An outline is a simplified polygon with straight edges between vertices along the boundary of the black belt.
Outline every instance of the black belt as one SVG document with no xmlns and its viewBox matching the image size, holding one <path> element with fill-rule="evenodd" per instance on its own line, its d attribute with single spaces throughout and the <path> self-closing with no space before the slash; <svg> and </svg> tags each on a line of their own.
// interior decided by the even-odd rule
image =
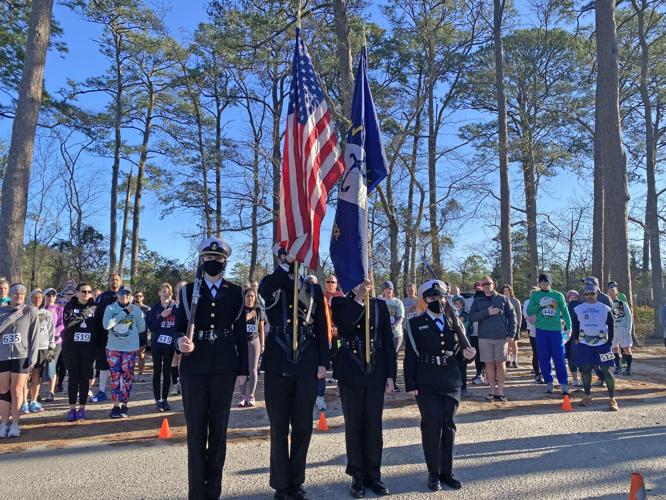
<svg viewBox="0 0 666 500">
<path fill-rule="evenodd" d="M 455 357 L 453 353 L 449 355 L 442 356 L 426 354 L 420 353 L 418 360 L 419 362 L 425 364 L 429 364 L 441 366 L 447 366 L 449 359 Z"/>
<path fill-rule="evenodd" d="M 196 335 L 197 340 L 202 341 L 214 342 L 216 339 L 221 338 L 225 339 L 233 335 L 233 331 L 230 329 L 226 329 L 222 330 L 199 330 Z"/>
<path fill-rule="evenodd" d="M 269 332 L 270 334 L 283 335 L 293 335 L 293 326 L 270 325 Z M 314 337 L 314 330 L 313 325 L 297 325 L 297 336 Z"/>
<path fill-rule="evenodd" d="M 351 339 L 345 338 L 341 338 L 341 347 L 352 351 L 356 350 L 361 351 L 365 349 L 365 341 L 361 339 L 357 338 Z M 377 349 L 382 348 L 382 343 L 380 338 L 376 340 L 372 338 L 370 340 L 370 349 L 372 353 Z"/>
</svg>

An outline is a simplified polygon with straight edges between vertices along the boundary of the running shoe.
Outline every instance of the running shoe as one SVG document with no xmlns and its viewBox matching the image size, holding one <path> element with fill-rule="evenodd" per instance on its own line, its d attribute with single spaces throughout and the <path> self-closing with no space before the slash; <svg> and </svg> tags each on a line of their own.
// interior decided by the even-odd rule
<svg viewBox="0 0 666 500">
<path fill-rule="evenodd" d="M 540 374 L 535 377 L 535 382 L 538 384 L 545 384 L 545 381 L 542 375 Z"/>
<path fill-rule="evenodd" d="M 323 396 L 317 396 L 316 401 L 316 406 L 318 411 L 326 411 L 327 407 Z"/>
<path fill-rule="evenodd" d="M 155 411 L 157 412 L 161 412 L 165 410 L 163 410 L 162 401 L 156 401 L 155 404 Z"/>
<path fill-rule="evenodd" d="M 622 374 L 622 370 L 621 367 L 617 366 L 615 366 L 613 373 L 616 375 L 618 375 Z"/>
<path fill-rule="evenodd" d="M 255 396 L 251 395 L 248 398 L 247 402 L 247 406 L 249 407 L 253 407 L 256 405 Z"/>
<path fill-rule="evenodd" d="M 474 377 L 473 377 L 472 381 L 473 385 L 482 385 L 483 383 L 482 377 L 478 375 Z"/>
<path fill-rule="evenodd" d="M 55 400 L 55 395 L 53 392 L 49 392 L 45 398 L 44 397 L 44 402 L 54 402 Z"/>
<path fill-rule="evenodd" d="M 603 379 L 599 378 L 592 384 L 596 387 L 603 387 L 605 382 L 604 381 Z"/>
<path fill-rule="evenodd" d="M 585 396 L 581 401 L 579 406 L 588 407 L 592 405 L 592 400 L 591 396 Z"/>
<path fill-rule="evenodd" d="M 619 411 L 619 408 L 617 403 L 615 399 L 613 398 L 612 397 L 609 401 L 609 407 L 610 411 Z"/>
<path fill-rule="evenodd" d="M 469 390 L 466 388 L 462 388 L 461 391 L 461 397 L 468 397 L 469 395 Z"/>
<path fill-rule="evenodd" d="M 180 395 L 182 393 L 181 390 L 181 385 L 179 381 L 176 385 L 176 391 L 177 395 Z"/>
<path fill-rule="evenodd" d="M 548 394 L 552 394 L 553 392 L 553 383 L 551 382 L 552 383 L 547 383 L 547 387 L 545 392 Z"/>
<path fill-rule="evenodd" d="M 102 391 L 99 391 L 95 396 L 91 398 L 91 401 L 95 403 L 105 402 L 108 399 L 106 393 Z"/>
<path fill-rule="evenodd" d="M 400 387 L 396 384 L 394 382 L 394 392 L 399 392 L 401 391 Z"/>
<path fill-rule="evenodd" d="M 64 389 L 62 383 L 58 383 L 56 386 L 56 392 L 59 393 L 64 391 Z"/>
<path fill-rule="evenodd" d="M 241 397 L 238 404 L 237 403 L 237 407 L 242 407 L 240 408 L 247 406 L 247 402 L 245 396 L 241 396 Z"/>
<path fill-rule="evenodd" d="M 171 410 L 171 408 L 169 404 L 165 399 L 161 404 L 162 404 L 162 410 L 165 412 L 170 412 Z"/>
<path fill-rule="evenodd" d="M 84 408 L 80 408 L 77 413 L 76 415 L 76 419 L 80 421 L 82 421 L 86 420 L 86 415 L 85 410 Z"/>
<path fill-rule="evenodd" d="M 29 409 L 30 413 L 38 413 L 44 411 L 42 406 L 39 402 L 35 401 L 32 401 L 29 405 Z"/>
<path fill-rule="evenodd" d="M 0 438 L 6 438 L 9 430 L 9 425 L 5 424 L 0 424 Z"/>
<path fill-rule="evenodd" d="M 625 376 L 631 376 L 631 369 L 627 368 L 626 368 L 622 371 L 622 375 Z"/>
<path fill-rule="evenodd" d="M 7 435 L 8 438 L 15 437 L 20 437 L 21 434 L 20 429 L 18 422 L 15 422 L 10 425 Z"/>
<path fill-rule="evenodd" d="M 77 420 L 77 413 L 75 409 L 70 409 L 68 412 L 67 417 L 67 421 L 69 422 L 73 422 Z"/>
<path fill-rule="evenodd" d="M 24 402 L 21 407 L 20 412 L 22 415 L 29 414 L 30 412 L 29 408 L 29 404 L 26 402 Z"/>
<path fill-rule="evenodd" d="M 144 377 L 143 379 L 143 374 L 139 374 L 135 377 L 134 382 L 139 383 L 144 383 L 145 381 Z"/>
<path fill-rule="evenodd" d="M 518 362 L 514 361 L 511 363 L 511 367 L 515 369 L 519 369 L 521 367 L 516 363 Z"/>
<path fill-rule="evenodd" d="M 120 407 L 114 405 L 109 415 L 109 418 L 114 419 L 122 418 L 121 417 L 121 412 Z"/>
<path fill-rule="evenodd" d="M 573 377 L 573 380 L 572 385 L 575 387 L 580 387 L 583 385 L 581 380 L 580 377 L 576 376 L 577 377 Z"/>
<path fill-rule="evenodd" d="M 120 412 L 120 416 L 124 418 L 127 418 L 128 416 L 128 407 L 126 403 L 124 403 L 121 405 Z"/>
</svg>

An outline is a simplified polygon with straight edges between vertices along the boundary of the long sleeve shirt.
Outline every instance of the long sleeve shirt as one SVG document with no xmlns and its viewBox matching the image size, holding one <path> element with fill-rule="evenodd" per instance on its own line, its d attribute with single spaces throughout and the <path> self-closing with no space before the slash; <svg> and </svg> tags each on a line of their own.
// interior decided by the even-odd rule
<svg viewBox="0 0 666 500">
<path fill-rule="evenodd" d="M 540 290 L 532 293 L 529 300 L 529 304 L 527 308 L 527 315 L 535 317 L 535 325 L 537 329 L 552 331 L 562 331 L 562 321 L 564 321 L 567 330 L 572 329 L 571 319 L 563 293 L 553 290 L 546 292 Z"/>
</svg>

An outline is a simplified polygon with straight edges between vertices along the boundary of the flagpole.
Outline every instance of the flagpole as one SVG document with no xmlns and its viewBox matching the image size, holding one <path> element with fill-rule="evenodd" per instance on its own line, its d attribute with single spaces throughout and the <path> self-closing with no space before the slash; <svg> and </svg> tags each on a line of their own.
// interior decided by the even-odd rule
<svg viewBox="0 0 666 500">
<path fill-rule="evenodd" d="M 298 261 L 294 261 L 294 278 L 293 311 L 293 320 L 292 343 L 293 357 L 295 361 L 297 359 L 298 341 L 298 303 L 299 281 L 299 265 Z"/>
<path fill-rule="evenodd" d="M 365 305 L 365 357 L 367 368 L 369 371 L 371 362 L 370 341 L 370 291 L 368 287 L 366 290 Z M 368 201 L 368 196 L 367 167 L 366 163 L 365 178 L 366 193 L 365 212 L 365 223 L 366 245 L 366 269 L 368 274 L 367 279 L 370 277 L 370 264 L 369 257 L 371 242 L 369 230 Z M 366 47 L 365 22 L 363 24 L 363 46 L 362 50 L 365 51 Z"/>
</svg>

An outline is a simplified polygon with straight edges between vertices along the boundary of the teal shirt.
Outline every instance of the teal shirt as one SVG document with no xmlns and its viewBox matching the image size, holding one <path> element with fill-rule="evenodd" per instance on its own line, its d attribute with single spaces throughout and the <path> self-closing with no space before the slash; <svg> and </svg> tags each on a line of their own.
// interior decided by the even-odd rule
<svg viewBox="0 0 666 500">
<path fill-rule="evenodd" d="M 132 352 L 139 350 L 139 332 L 144 331 L 146 328 L 143 313 L 137 305 L 133 306 L 132 313 L 128 314 L 116 301 L 105 308 L 103 319 L 103 326 L 108 332 L 107 349 L 115 351 L 126 352 Z"/>
<path fill-rule="evenodd" d="M 562 331 L 561 321 L 564 320 L 566 330 L 571 330 L 571 320 L 563 293 L 553 290 L 546 292 L 540 290 L 532 293 L 527 310 L 528 316 L 535 316 L 535 325 L 537 329 L 552 331 Z"/>
</svg>

